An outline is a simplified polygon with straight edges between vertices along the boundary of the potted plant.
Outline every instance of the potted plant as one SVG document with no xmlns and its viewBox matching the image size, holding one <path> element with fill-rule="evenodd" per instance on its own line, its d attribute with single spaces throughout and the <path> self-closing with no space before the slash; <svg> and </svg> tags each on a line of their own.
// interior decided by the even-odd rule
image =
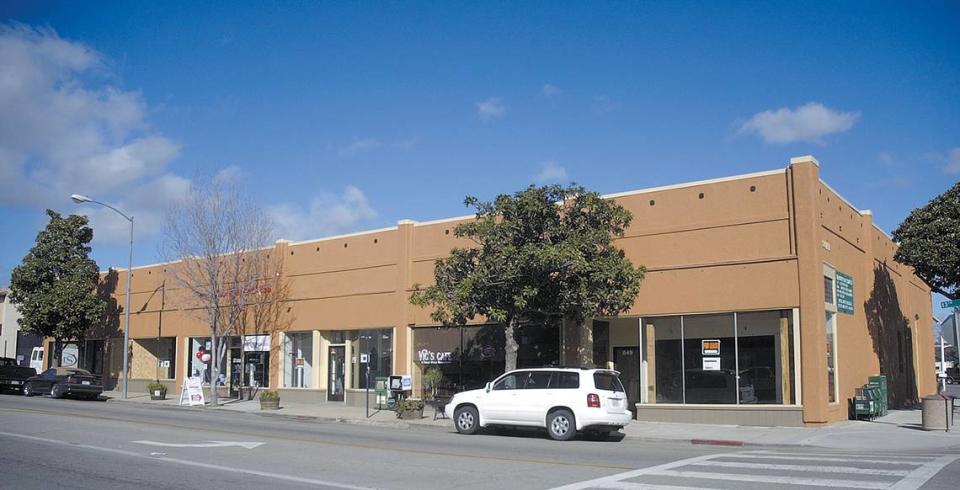
<svg viewBox="0 0 960 490">
<path fill-rule="evenodd" d="M 430 391 L 429 396 L 430 399 L 436 399 L 437 391 L 444 379 L 444 375 L 441 369 L 435 366 L 433 366 L 426 370 L 423 376 L 424 381 Z"/>
<path fill-rule="evenodd" d="M 399 401 L 397 405 L 397 417 L 401 419 L 419 419 L 423 417 L 424 401 L 420 399 L 405 398 Z"/>
<path fill-rule="evenodd" d="M 274 390 L 265 390 L 261 392 L 259 399 L 260 401 L 261 410 L 276 410 L 280 408 L 279 406 L 280 398 L 278 391 Z"/>
<path fill-rule="evenodd" d="M 147 387 L 150 394 L 151 400 L 165 400 L 167 390 L 166 386 L 158 381 L 148 383 Z"/>
</svg>

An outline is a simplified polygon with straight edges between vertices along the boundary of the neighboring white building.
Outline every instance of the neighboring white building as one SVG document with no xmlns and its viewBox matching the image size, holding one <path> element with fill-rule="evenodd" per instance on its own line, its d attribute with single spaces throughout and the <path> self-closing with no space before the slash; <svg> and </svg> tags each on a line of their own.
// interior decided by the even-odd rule
<svg viewBox="0 0 960 490">
<path fill-rule="evenodd" d="M 17 344 L 19 328 L 18 322 L 20 314 L 12 302 L 9 297 L 10 290 L 7 288 L 0 288 L 0 357 L 16 358 L 17 354 Z"/>
</svg>

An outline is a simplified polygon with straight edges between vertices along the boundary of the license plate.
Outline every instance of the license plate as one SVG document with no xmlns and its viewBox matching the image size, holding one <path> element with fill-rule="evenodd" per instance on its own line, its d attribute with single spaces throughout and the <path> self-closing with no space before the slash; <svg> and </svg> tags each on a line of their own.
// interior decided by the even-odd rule
<svg viewBox="0 0 960 490">
<path fill-rule="evenodd" d="M 622 399 L 610 399 L 611 405 L 614 407 L 621 407 L 622 405 Z"/>
<path fill-rule="evenodd" d="M 19 385 L 21 382 L 17 380 L 13 380 L 15 381 L 11 381 L 11 384 L 15 385 Z"/>
<path fill-rule="evenodd" d="M 89 385 L 92 383 L 89 381 L 82 381 L 82 384 L 85 385 Z"/>
</svg>

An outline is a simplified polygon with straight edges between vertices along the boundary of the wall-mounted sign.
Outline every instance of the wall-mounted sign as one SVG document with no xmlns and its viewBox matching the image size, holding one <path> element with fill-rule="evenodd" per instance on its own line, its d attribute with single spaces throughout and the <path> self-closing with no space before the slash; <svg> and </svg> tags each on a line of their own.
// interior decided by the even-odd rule
<svg viewBox="0 0 960 490">
<path fill-rule="evenodd" d="M 702 357 L 702 369 L 705 371 L 719 371 L 721 368 L 720 357 Z"/>
<path fill-rule="evenodd" d="M 158 362 L 158 366 L 161 368 L 169 368 L 170 366 L 170 360 L 159 360 Z"/>
<path fill-rule="evenodd" d="M 422 364 L 448 364 L 452 362 L 452 352 L 437 352 L 427 349 L 422 349 L 417 352 L 419 361 Z"/>
<path fill-rule="evenodd" d="M 838 312 L 852 315 L 854 312 L 854 286 L 852 277 L 840 272 L 836 272 L 836 306 Z"/>
<path fill-rule="evenodd" d="M 720 356 L 720 340 L 716 339 L 705 339 L 701 341 L 702 343 L 702 356 Z"/>
</svg>

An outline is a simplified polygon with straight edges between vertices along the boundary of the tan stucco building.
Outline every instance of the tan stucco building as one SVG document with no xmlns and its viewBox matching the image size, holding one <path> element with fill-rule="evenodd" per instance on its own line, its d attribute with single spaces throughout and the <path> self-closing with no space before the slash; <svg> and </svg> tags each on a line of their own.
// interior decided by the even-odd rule
<svg viewBox="0 0 960 490">
<path fill-rule="evenodd" d="M 649 269 L 633 308 L 616 318 L 594 319 L 588 329 L 534 326 L 521 333 L 520 365 L 580 363 L 586 351 L 595 363 L 619 369 L 639 419 L 771 425 L 823 424 L 848 418 L 848 400 L 870 375 L 887 374 L 892 405 L 906 405 L 935 390 L 930 289 L 906 267 L 893 261 L 896 244 L 873 223 L 871 212 L 857 209 L 820 179 L 817 160 L 801 156 L 779 170 L 608 195 L 633 213 L 633 224 L 617 244 L 634 263 Z M 452 389 L 475 386 L 503 371 L 502 330 L 491 325 L 439 330 L 426 312 L 408 303 L 414 285 L 431 283 L 434 260 L 469 242 L 454 238 L 453 227 L 471 216 L 426 222 L 402 221 L 390 228 L 302 242 L 279 241 L 272 252 L 281 256 L 292 287 L 288 326 L 266 337 L 237 338 L 230 347 L 239 354 L 240 341 L 245 343 L 254 382 L 280 389 L 282 400 L 363 404 L 364 371 L 369 366 L 375 375 L 411 374 L 416 394 L 424 371 L 435 366 Z M 177 308 L 169 282 L 161 289 L 169 263 L 133 269 L 131 391 L 158 377 L 176 394 L 185 378 L 203 367 L 196 355 L 210 333 L 205 321 Z M 116 323 L 104 344 L 106 377 L 118 377 L 120 368 Z M 123 303 L 124 273 L 111 286 L 119 305 Z M 240 375 L 228 364 L 226 378 Z"/>
</svg>

